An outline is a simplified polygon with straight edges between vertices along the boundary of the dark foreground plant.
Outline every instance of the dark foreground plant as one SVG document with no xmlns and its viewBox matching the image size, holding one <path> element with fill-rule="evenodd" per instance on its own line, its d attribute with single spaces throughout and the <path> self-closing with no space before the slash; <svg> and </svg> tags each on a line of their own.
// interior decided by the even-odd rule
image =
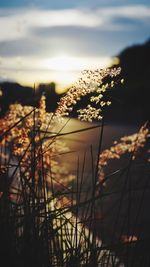
<svg viewBox="0 0 150 267">
<path fill-rule="evenodd" d="M 104 101 L 103 96 L 104 92 L 115 84 L 113 81 L 104 85 L 103 81 L 107 76 L 114 77 L 120 73 L 120 68 L 117 69 L 107 70 L 86 71 L 83 76 L 76 85 L 71 88 L 66 95 L 61 99 L 56 112 L 52 114 L 46 112 L 45 97 L 42 96 L 38 108 L 23 106 L 19 104 L 11 105 L 9 110 L 5 116 L 0 121 L 0 215 L 0 257 L 2 262 L 5 262 L 5 267 L 9 266 L 28 267 L 47 267 L 60 266 L 64 267 L 83 266 L 123 266 L 125 261 L 116 244 L 116 239 L 115 235 L 107 242 L 103 230 L 103 200 L 108 193 L 107 186 L 108 180 L 113 180 L 115 173 L 110 173 L 108 177 L 105 173 L 104 167 L 109 159 L 117 158 L 128 151 L 131 155 L 130 162 L 125 169 L 126 175 L 125 183 L 128 179 L 132 161 L 137 157 L 140 150 L 144 145 L 149 137 L 149 131 L 146 125 L 136 134 L 130 137 L 125 137 L 121 139 L 121 143 L 116 145 L 109 150 L 101 151 L 101 147 L 103 136 L 103 122 L 97 127 L 101 130 L 97 159 L 91 145 L 90 154 L 90 164 L 85 151 L 82 163 L 81 158 L 77 158 L 76 165 L 72 174 L 68 169 L 63 159 L 69 152 L 71 158 L 75 155 L 71 152 L 62 139 L 62 136 L 71 134 L 71 132 L 66 133 L 62 132 L 67 124 L 67 120 L 63 121 L 63 116 L 67 116 L 79 99 L 89 94 L 90 98 L 90 104 L 79 112 L 79 119 L 91 121 L 94 119 L 102 120 L 102 108 L 111 104 L 108 100 Z M 119 238 L 120 246 L 134 244 L 139 238 L 130 231 L 126 234 L 121 233 Z M 89 131 L 96 127 L 92 125 L 86 130 Z M 128 207 L 128 214 L 130 218 L 130 207 Z M 124 172 L 120 168 L 117 173 Z M 93 101 L 97 106 L 92 106 Z M 118 211 L 118 217 L 120 212 L 120 207 Z M 97 227 L 101 228 L 99 233 Z M 87 167 L 90 165 L 90 172 Z M 83 130 L 79 130 L 75 132 L 80 132 Z"/>
</svg>

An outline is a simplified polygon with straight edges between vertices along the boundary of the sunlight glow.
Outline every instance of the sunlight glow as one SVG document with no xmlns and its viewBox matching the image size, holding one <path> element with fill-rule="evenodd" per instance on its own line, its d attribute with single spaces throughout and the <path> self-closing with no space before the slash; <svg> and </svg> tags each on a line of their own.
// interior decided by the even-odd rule
<svg viewBox="0 0 150 267">
<path fill-rule="evenodd" d="M 83 60 L 80 58 L 73 57 L 65 55 L 61 55 L 54 58 L 51 58 L 47 60 L 45 60 L 44 65 L 45 63 L 45 67 L 51 70 L 56 71 L 64 71 L 62 72 L 70 71 L 81 70 L 83 69 L 85 64 Z"/>
<path fill-rule="evenodd" d="M 65 88 L 73 83 L 78 79 L 81 74 L 81 70 L 82 71 L 86 69 L 93 69 L 107 67 L 111 65 L 112 59 L 109 57 L 98 57 L 100 58 L 92 57 L 75 57 L 63 54 L 60 55 L 52 58 L 46 59 L 41 62 L 41 67 L 45 69 L 51 73 L 51 79 L 52 79 L 57 82 L 58 85 L 56 89 L 57 93 L 61 93 L 64 92 Z"/>
<path fill-rule="evenodd" d="M 90 69 L 103 68 L 110 65 L 112 63 L 112 59 L 109 57 L 75 57 L 67 55 L 61 55 L 59 56 L 58 56 L 41 61 L 41 67 L 48 70 L 53 71 L 64 72 L 81 71 L 85 69 Z"/>
<path fill-rule="evenodd" d="M 29 85 L 33 86 L 35 84 L 42 82 L 48 83 L 52 81 L 56 83 L 56 89 L 57 93 L 61 93 L 72 84 L 77 81 L 77 80 L 81 75 L 82 70 L 88 69 L 92 69 L 108 67 L 112 64 L 112 58 L 103 56 L 99 57 L 77 57 L 69 55 L 63 53 L 59 53 L 56 57 L 43 58 L 29 57 L 13 57 L 0 59 L 1 63 L 0 67 L 1 75 L 1 79 L 5 81 L 6 80 L 16 81 L 24 85 Z"/>
</svg>

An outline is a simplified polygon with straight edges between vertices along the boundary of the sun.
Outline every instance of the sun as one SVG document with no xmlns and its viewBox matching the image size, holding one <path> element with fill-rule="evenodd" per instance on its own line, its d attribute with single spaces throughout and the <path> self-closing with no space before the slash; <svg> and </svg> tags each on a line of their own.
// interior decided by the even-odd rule
<svg viewBox="0 0 150 267">
<path fill-rule="evenodd" d="M 56 71 L 68 72 L 71 71 L 82 70 L 84 66 L 82 60 L 79 58 L 66 55 L 61 55 L 59 56 L 45 60 L 45 68 L 46 66 L 49 70 Z"/>
</svg>

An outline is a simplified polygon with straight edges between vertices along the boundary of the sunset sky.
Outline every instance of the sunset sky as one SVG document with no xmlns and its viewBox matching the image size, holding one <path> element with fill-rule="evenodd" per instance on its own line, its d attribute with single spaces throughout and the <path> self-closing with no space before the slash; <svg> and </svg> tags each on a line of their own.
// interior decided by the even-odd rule
<svg viewBox="0 0 150 267">
<path fill-rule="evenodd" d="M 125 48 L 130 45 L 144 43 L 150 36 L 150 4 L 149 0 L 78 0 L 33 0 L 0 0 L 0 81 L 10 80 L 19 82 L 23 84 L 32 85 L 39 82 L 55 81 L 60 88 L 68 86 L 78 77 L 81 70 L 89 68 L 99 68 L 110 65 L 114 57 Z"/>
</svg>

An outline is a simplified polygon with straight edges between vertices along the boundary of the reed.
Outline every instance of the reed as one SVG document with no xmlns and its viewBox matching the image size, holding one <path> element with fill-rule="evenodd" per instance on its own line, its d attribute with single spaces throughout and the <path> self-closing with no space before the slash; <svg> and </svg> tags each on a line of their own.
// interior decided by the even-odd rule
<svg viewBox="0 0 150 267">
<path fill-rule="evenodd" d="M 150 135 L 147 123 L 138 132 L 128 137 L 124 137 L 109 149 L 102 151 L 102 143 L 104 136 L 104 129 L 105 125 L 102 113 L 104 107 L 111 104 L 108 100 L 104 101 L 103 96 L 105 92 L 114 86 L 114 81 L 104 84 L 104 80 L 107 76 L 116 77 L 120 72 L 120 68 L 84 72 L 84 76 L 73 86 L 61 100 L 55 113 L 46 113 L 45 95 L 41 97 L 38 108 L 17 104 L 11 105 L 6 115 L 0 119 L 1 128 L 0 133 L 0 256 L 1 262 L 5 262 L 5 267 L 15 266 L 22 267 L 43 267 L 104 266 L 131 266 L 131 262 L 134 262 L 134 253 L 130 254 L 139 238 L 131 228 L 131 208 L 132 187 L 131 174 L 135 165 L 141 157 L 147 167 L 149 160 L 147 144 Z M 87 144 L 87 148 L 91 147 L 89 151 L 85 150 L 82 159 L 79 153 L 72 174 L 63 159 L 69 153 L 70 157 L 75 157 L 74 153 L 64 142 L 63 137 L 90 130 L 96 128 L 100 130 L 98 147 L 96 156 L 91 144 Z M 74 105 L 83 97 L 89 95 L 90 104 L 86 107 L 79 110 L 79 119 L 91 122 L 95 119 L 101 120 L 97 127 L 90 123 L 88 128 L 64 133 L 63 131 L 70 119 L 62 119 L 72 110 Z M 105 200 L 107 196 L 111 197 L 119 192 L 111 192 L 112 183 L 118 180 L 123 182 L 117 199 L 120 203 L 112 218 L 113 231 L 108 241 L 105 234 L 105 221 L 103 217 L 105 212 Z M 114 171 L 108 173 L 110 160 L 119 160 L 127 152 L 130 157 L 125 168 L 118 168 Z M 127 215 L 118 235 L 117 228 L 121 215 L 121 209 L 126 190 L 128 194 Z M 134 231 L 137 227 L 139 214 L 143 199 L 142 198 L 136 213 L 137 220 L 134 225 Z M 123 224 L 127 226 L 127 233 L 123 234 Z M 143 196 L 146 189 L 147 179 L 143 191 Z M 92 106 L 93 101 L 97 106 Z M 89 152 L 90 159 L 86 156 Z"/>
</svg>

